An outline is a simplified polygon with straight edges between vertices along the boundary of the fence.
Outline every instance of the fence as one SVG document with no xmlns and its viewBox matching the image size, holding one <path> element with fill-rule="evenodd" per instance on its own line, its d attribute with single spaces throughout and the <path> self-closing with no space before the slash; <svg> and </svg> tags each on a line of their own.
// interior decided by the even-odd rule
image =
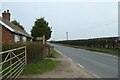
<svg viewBox="0 0 120 80">
<path fill-rule="evenodd" d="M 18 77 L 25 67 L 26 63 L 26 46 L 22 47 L 20 47 L 15 49 L 7 50 L 9 51 L 0 52 L 0 55 L 2 55 L 2 62 L 0 64 L 0 69 L 1 79 L 6 79 L 10 78 L 14 79 Z"/>
</svg>

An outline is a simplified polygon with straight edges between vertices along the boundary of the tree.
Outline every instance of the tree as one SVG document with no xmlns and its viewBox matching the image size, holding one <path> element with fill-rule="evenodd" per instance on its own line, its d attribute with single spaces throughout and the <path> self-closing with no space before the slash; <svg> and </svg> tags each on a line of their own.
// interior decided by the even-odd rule
<svg viewBox="0 0 120 80">
<path fill-rule="evenodd" d="M 50 39 L 52 31 L 51 32 L 51 28 L 47 25 L 50 24 L 44 20 L 44 16 L 43 18 L 40 18 L 36 19 L 36 20 L 33 27 L 32 26 L 31 34 L 35 41 L 37 37 L 43 37 L 44 34 L 45 36 L 46 41 L 47 40 Z"/>
<path fill-rule="evenodd" d="M 23 30 L 24 30 L 24 28 L 20 23 L 15 20 L 11 21 L 11 22 Z"/>
</svg>

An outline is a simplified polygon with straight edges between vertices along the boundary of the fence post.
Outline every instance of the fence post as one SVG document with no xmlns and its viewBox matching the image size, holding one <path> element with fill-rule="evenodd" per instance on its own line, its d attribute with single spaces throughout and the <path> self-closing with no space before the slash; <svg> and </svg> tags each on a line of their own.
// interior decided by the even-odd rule
<svg viewBox="0 0 120 80">
<path fill-rule="evenodd" d="M 27 54 L 26 45 L 25 48 L 25 64 L 27 64 Z"/>
<path fill-rule="evenodd" d="M 12 65 L 12 59 L 11 60 L 12 56 L 11 52 L 8 53 L 10 53 L 10 57 L 11 61 L 10 59 L 10 65 Z M 10 76 L 11 74 L 10 78 L 11 78 L 12 74 L 12 66 L 10 68 Z M 12 79 L 10 79 L 10 80 L 11 80 Z"/>
<path fill-rule="evenodd" d="M 2 61 L 2 54 L 0 54 L 0 64 Z M 0 72 L 2 71 L 2 63 L 0 66 Z M 0 73 L 0 78 L 0 80 L 3 79 L 1 78 L 2 74 L 2 73 Z"/>
<path fill-rule="evenodd" d="M 2 52 L 2 25 L 0 23 L 0 52 Z M 0 64 L 2 61 L 2 54 L 0 54 Z M 2 71 L 2 65 L 0 65 L 0 72 Z M 0 80 L 3 79 L 1 78 L 2 74 L 2 73 L 0 73 L 0 74 Z M 0 20 L 2 21 L 1 18 Z"/>
</svg>

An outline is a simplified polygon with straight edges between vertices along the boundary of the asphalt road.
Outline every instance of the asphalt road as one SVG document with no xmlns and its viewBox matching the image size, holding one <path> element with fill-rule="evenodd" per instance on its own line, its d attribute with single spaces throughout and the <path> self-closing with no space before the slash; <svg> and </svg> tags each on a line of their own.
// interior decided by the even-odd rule
<svg viewBox="0 0 120 80">
<path fill-rule="evenodd" d="M 86 50 L 73 48 L 61 45 L 52 44 L 55 48 L 56 49 L 64 55 L 68 57 L 73 61 L 78 64 L 83 68 L 85 68 L 89 73 L 94 75 L 98 78 L 118 78 L 118 57 L 111 56 L 107 55 L 104 55 L 104 53 L 95 52 L 91 51 L 88 51 Z"/>
</svg>

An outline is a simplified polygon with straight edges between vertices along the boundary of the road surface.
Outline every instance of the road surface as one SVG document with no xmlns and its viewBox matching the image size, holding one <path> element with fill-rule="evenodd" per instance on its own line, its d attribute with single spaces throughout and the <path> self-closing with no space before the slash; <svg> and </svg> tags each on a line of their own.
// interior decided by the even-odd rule
<svg viewBox="0 0 120 80">
<path fill-rule="evenodd" d="M 104 53 L 95 52 L 91 51 L 84 50 L 82 49 L 78 49 L 65 46 L 56 44 L 52 44 L 55 48 L 57 50 L 63 54 L 64 55 L 68 57 L 73 61 L 83 68 L 84 68 L 89 72 L 94 75 L 98 78 L 118 78 L 118 57 L 111 56 L 107 55 L 104 55 Z"/>
</svg>

